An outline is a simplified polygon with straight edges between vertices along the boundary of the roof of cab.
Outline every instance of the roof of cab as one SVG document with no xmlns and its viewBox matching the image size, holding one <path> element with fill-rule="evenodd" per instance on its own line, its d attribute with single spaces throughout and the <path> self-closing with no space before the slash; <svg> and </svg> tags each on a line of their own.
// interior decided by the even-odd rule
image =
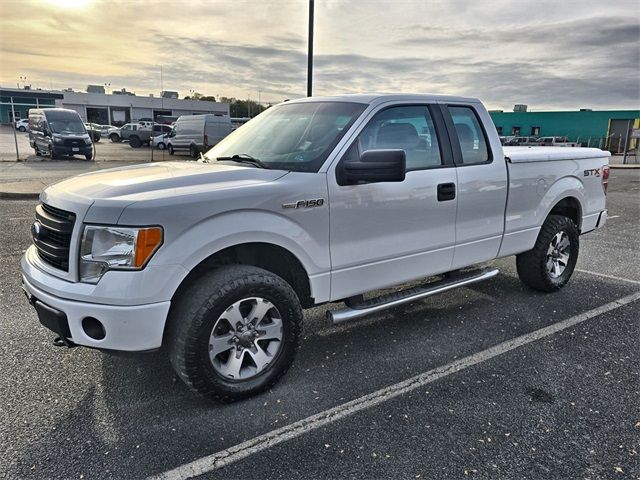
<svg viewBox="0 0 640 480">
<path fill-rule="evenodd" d="M 317 102 L 350 102 L 368 104 L 376 104 L 391 101 L 404 101 L 435 102 L 453 102 L 480 103 L 479 99 L 471 97 L 453 96 L 449 95 L 429 94 L 403 93 L 371 93 L 367 94 L 363 93 L 357 94 L 348 94 L 332 96 L 322 96 L 302 98 L 289 101 L 288 103 Z"/>
</svg>

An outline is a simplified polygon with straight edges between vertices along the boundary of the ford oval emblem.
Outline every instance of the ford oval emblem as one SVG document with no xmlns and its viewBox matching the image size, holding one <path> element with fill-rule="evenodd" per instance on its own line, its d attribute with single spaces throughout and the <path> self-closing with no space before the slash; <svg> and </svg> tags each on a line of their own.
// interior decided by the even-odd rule
<svg viewBox="0 0 640 480">
<path fill-rule="evenodd" d="M 40 236 L 41 230 L 41 226 L 40 222 L 37 221 L 32 224 L 31 229 L 32 236 L 35 238 L 39 238 Z"/>
</svg>

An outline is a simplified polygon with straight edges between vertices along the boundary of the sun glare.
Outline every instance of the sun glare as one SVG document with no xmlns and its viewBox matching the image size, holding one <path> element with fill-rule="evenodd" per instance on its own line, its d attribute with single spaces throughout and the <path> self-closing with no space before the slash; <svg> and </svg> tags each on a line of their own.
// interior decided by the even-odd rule
<svg viewBox="0 0 640 480">
<path fill-rule="evenodd" d="M 49 3 L 59 7 L 71 9 L 72 8 L 83 8 L 89 4 L 91 0 L 45 0 Z"/>
</svg>

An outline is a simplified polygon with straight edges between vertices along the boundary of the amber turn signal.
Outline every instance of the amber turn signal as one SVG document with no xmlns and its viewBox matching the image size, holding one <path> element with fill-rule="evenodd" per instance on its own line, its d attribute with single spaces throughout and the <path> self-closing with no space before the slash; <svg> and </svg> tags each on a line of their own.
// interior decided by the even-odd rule
<svg viewBox="0 0 640 480">
<path fill-rule="evenodd" d="M 138 231 L 136 242 L 134 265 L 137 268 L 144 266 L 149 259 L 162 243 L 163 239 L 163 232 L 161 227 L 150 227 L 148 228 L 143 228 Z"/>
</svg>

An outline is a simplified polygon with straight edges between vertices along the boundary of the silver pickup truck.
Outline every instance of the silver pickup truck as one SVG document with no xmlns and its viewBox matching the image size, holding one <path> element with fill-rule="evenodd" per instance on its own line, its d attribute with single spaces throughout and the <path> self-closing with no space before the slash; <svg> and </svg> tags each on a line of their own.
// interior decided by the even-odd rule
<svg viewBox="0 0 640 480">
<path fill-rule="evenodd" d="M 32 229 L 33 243 L 22 259 L 23 286 L 42 323 L 56 333 L 55 344 L 137 352 L 165 347 L 178 375 L 193 389 L 213 399 L 234 400 L 269 388 L 285 374 L 300 344 L 304 309 L 331 302 L 328 319 L 338 323 L 493 277 L 499 272 L 491 266 L 473 267 L 501 257 L 516 255 L 519 278 L 532 289 L 551 293 L 568 283 L 576 263 L 581 235 L 605 225 L 609 152 L 589 148 L 503 147 L 486 110 L 478 99 L 449 96 L 405 95 L 357 95 L 303 99 L 274 106 L 229 135 L 197 162 L 152 163 L 84 174 L 50 186 L 42 192 Z M 409 282 L 412 287 L 375 296 L 377 290 Z"/>
</svg>

